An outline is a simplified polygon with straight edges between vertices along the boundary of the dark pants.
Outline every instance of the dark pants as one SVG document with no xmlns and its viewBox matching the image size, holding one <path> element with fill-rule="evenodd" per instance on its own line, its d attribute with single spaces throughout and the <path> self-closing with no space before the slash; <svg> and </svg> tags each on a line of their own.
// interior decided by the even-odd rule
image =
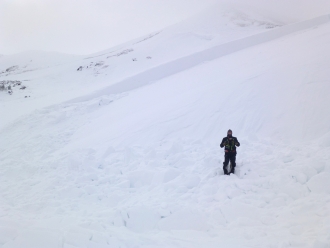
<svg viewBox="0 0 330 248">
<path fill-rule="evenodd" d="M 236 152 L 226 152 L 225 155 L 225 161 L 223 163 L 223 167 L 224 173 L 225 175 L 229 175 L 230 173 L 234 173 L 235 171 L 236 161 L 235 163 L 236 159 Z M 228 169 L 230 170 L 228 173 L 227 167 L 229 163 L 230 160 L 231 164 L 231 168 Z"/>
</svg>

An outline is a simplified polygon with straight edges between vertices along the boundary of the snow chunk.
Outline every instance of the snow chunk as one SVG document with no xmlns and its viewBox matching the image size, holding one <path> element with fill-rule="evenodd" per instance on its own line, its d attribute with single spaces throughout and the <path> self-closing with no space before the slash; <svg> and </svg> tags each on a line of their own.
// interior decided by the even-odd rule
<svg viewBox="0 0 330 248">
<path fill-rule="evenodd" d="M 288 153 L 286 154 L 282 157 L 282 161 L 285 163 L 288 163 L 294 161 L 294 159 L 295 159 L 293 154 L 292 153 Z"/>
<path fill-rule="evenodd" d="M 135 171 L 134 171 L 128 174 L 128 178 L 130 182 L 130 187 L 135 187 L 133 188 L 140 187 L 147 185 L 150 185 L 152 181 L 154 174 L 152 171 L 148 171 L 139 170 Z"/>
<path fill-rule="evenodd" d="M 167 170 L 166 170 L 163 176 L 163 183 L 166 183 L 174 179 L 180 175 L 180 171 L 176 169 L 172 168 L 171 168 Z"/>
<path fill-rule="evenodd" d="M 65 238 L 65 243 L 69 245 L 71 245 L 75 247 L 82 247 L 80 248 L 87 247 L 87 246 L 89 242 L 92 238 L 92 234 L 88 232 L 82 232 L 77 230 L 77 233 L 76 231 L 72 231 L 67 234 Z M 46 245 L 45 247 L 47 247 Z"/>
<path fill-rule="evenodd" d="M 328 133 L 322 137 L 319 141 L 319 145 L 323 147 L 330 147 L 330 132 Z"/>
<path fill-rule="evenodd" d="M 325 193 L 330 194 L 330 173 L 326 172 L 323 172 L 311 178 L 307 184 L 308 188 L 314 193 Z"/>
<path fill-rule="evenodd" d="M 182 210 L 175 213 L 170 216 L 163 219 L 159 222 L 159 226 L 160 230 L 166 231 L 175 230 L 189 230 L 206 231 L 208 228 L 208 226 L 203 215 L 197 212 L 188 210 Z"/>
<path fill-rule="evenodd" d="M 326 241 L 316 241 L 313 246 L 313 248 L 329 248 L 330 246 L 328 242 Z"/>
<path fill-rule="evenodd" d="M 29 248 L 43 248 L 47 247 L 51 248 L 55 248 L 59 247 L 61 239 L 60 238 L 59 234 L 54 232 L 38 231 L 25 231 L 22 233 L 14 240 L 4 244 L 1 248 L 16 248 L 20 247 Z"/>
<path fill-rule="evenodd" d="M 298 165 L 300 166 L 292 167 L 297 171 L 299 171 L 306 175 L 308 180 L 310 179 L 317 174 L 316 168 L 315 170 L 312 166 L 307 165 L 303 166 Z"/>
<path fill-rule="evenodd" d="M 133 230 L 138 232 L 150 230 L 154 229 L 157 223 L 160 219 L 160 215 L 159 215 L 155 212 L 147 207 L 142 206 L 138 206 L 130 209 L 127 212 L 127 227 Z"/>
<path fill-rule="evenodd" d="M 0 245 L 5 243 L 11 240 L 15 239 L 15 238 L 17 235 L 17 230 L 13 229 L 14 228 L 0 227 Z"/>
<path fill-rule="evenodd" d="M 197 187 L 200 182 L 200 177 L 196 175 L 187 175 L 189 176 L 184 176 L 186 177 L 182 180 L 184 180 L 184 184 L 187 188 L 191 189 L 195 187 Z"/>
<path fill-rule="evenodd" d="M 318 173 L 323 172 L 325 167 L 325 162 L 321 160 L 314 160 L 312 164 L 311 165 Z"/>
</svg>

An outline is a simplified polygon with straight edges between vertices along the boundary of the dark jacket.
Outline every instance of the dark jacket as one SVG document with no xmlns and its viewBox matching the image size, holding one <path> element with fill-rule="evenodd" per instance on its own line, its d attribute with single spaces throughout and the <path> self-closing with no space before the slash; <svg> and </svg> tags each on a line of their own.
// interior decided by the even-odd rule
<svg viewBox="0 0 330 248">
<path fill-rule="evenodd" d="M 239 147 L 240 145 L 240 143 L 238 141 L 236 137 L 232 137 L 230 140 L 228 137 L 224 137 L 220 145 L 221 148 L 225 147 L 225 151 L 232 153 L 236 153 L 236 146 Z"/>
</svg>

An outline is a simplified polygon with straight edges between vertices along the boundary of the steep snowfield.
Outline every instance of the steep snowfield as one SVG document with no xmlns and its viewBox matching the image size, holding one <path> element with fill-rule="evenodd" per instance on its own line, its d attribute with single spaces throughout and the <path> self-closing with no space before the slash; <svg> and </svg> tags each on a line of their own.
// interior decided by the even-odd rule
<svg viewBox="0 0 330 248">
<path fill-rule="evenodd" d="M 31 80 L 28 89 L 32 98 L 24 99 L 25 92 L 16 90 L 12 96 L 1 94 L 2 116 L 0 130 L 0 248 L 111 247 L 306 247 L 321 248 L 330 246 L 330 120 L 329 109 L 330 23 L 325 16 L 301 24 L 268 30 L 263 26 L 250 26 L 241 32 L 240 27 L 232 28 L 231 36 L 213 42 L 191 36 L 179 37 L 178 32 L 188 23 L 175 26 L 133 46 L 126 44 L 111 53 L 107 51 L 84 58 L 65 58 L 63 64 L 30 72 L 1 76 L 1 80 Z M 236 175 L 224 176 L 222 170 L 223 152 L 218 145 L 230 127 L 241 143 L 238 153 Z M 166 38 L 171 36 L 174 47 L 171 51 Z M 82 71 L 77 71 L 78 66 L 83 66 Z"/>
<path fill-rule="evenodd" d="M 1 101 L 0 114 L 7 122 L 0 122 L 0 127 L 22 115 L 43 107 L 62 102 L 95 91 L 152 68 L 210 48 L 255 34 L 264 32 L 282 25 L 292 23 L 292 20 L 287 20 L 284 15 L 275 15 L 270 19 L 260 14 L 261 11 L 252 10 L 238 1 L 237 6 L 232 5 L 224 6 L 223 4 L 214 6 L 212 9 L 204 11 L 200 14 L 163 30 L 158 31 L 127 43 L 99 53 L 83 57 L 53 53 L 31 52 L 0 57 L 0 80 L 20 80 L 28 88 L 24 91 L 14 90 L 14 94 L 10 97 L 2 94 L 1 98 L 6 101 Z M 294 21 L 301 20 L 297 17 Z M 30 96 L 27 100 L 24 96 Z M 82 70 L 77 72 L 78 67 Z"/>
</svg>

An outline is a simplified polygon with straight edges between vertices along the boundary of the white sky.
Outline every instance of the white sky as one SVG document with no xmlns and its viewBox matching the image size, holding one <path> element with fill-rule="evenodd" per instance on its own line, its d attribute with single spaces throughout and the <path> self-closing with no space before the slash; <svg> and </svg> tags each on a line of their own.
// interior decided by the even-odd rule
<svg viewBox="0 0 330 248">
<path fill-rule="evenodd" d="M 113 46 L 147 34 L 172 24 L 176 23 L 205 8 L 216 2 L 216 0 L 0 0 L 0 54 L 9 54 L 16 53 L 28 50 L 34 50 L 55 51 L 74 54 L 88 54 L 110 48 Z"/>
</svg>

